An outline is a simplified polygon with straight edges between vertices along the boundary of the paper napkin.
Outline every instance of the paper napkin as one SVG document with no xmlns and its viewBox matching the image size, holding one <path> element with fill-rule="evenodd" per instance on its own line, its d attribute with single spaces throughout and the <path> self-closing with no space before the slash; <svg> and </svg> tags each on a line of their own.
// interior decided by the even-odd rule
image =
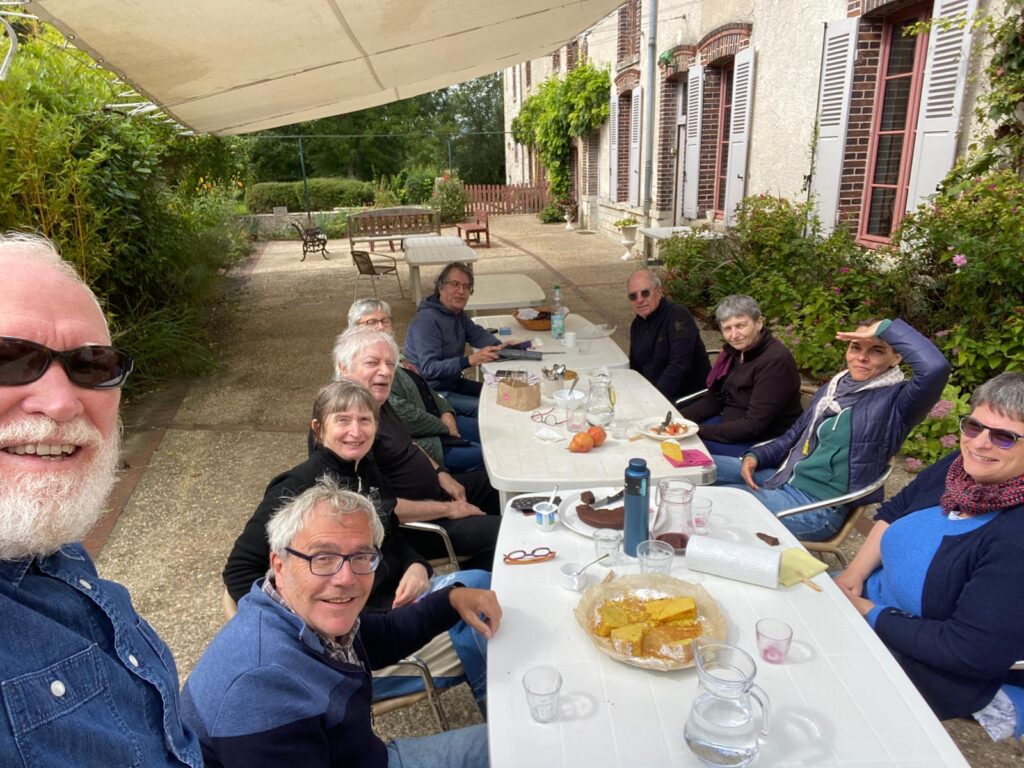
<svg viewBox="0 0 1024 768">
<path fill-rule="evenodd" d="M 800 547 L 794 547 L 783 551 L 779 580 L 782 586 L 789 587 L 800 582 L 804 579 L 809 579 L 827 570 L 827 565 Z"/>
</svg>

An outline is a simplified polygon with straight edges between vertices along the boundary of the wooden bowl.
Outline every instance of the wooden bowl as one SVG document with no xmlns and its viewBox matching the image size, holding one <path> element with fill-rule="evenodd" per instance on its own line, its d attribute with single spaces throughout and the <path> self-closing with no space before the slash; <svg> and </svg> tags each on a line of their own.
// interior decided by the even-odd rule
<svg viewBox="0 0 1024 768">
<path fill-rule="evenodd" d="M 550 315 L 545 318 L 539 318 L 527 320 L 519 318 L 518 309 L 513 311 L 513 316 L 520 325 L 525 328 L 532 331 L 549 331 L 551 328 L 550 307 L 536 307 L 537 312 L 546 312 Z"/>
</svg>

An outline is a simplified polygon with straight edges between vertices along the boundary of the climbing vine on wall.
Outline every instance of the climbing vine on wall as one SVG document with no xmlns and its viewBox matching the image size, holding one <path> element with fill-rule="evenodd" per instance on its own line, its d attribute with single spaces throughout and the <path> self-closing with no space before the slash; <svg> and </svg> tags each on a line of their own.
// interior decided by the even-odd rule
<svg viewBox="0 0 1024 768">
<path fill-rule="evenodd" d="M 563 78 L 551 77 L 543 83 L 538 92 L 524 100 L 518 115 L 512 122 L 512 133 L 516 141 L 537 151 L 539 159 L 546 170 L 553 198 L 559 201 L 568 201 L 570 170 L 569 165 L 571 145 L 574 138 L 584 136 L 599 127 L 609 116 L 610 75 L 607 69 L 599 69 L 584 61 Z"/>
</svg>

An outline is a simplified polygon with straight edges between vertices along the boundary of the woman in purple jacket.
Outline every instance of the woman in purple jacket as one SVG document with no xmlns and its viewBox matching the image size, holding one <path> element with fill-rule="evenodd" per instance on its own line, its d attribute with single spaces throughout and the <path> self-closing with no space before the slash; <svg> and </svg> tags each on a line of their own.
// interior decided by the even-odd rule
<svg viewBox="0 0 1024 768">
<path fill-rule="evenodd" d="M 889 648 L 940 719 L 974 715 L 995 740 L 1024 734 L 1024 671 L 1010 672 L 1011 665 L 1024 658 L 1024 497 L 1024 373 L 1003 373 L 981 386 L 973 395 L 971 415 L 960 420 L 960 453 L 941 462 L 948 467 L 943 480 L 936 471 L 926 471 L 895 499 L 880 508 L 874 527 L 851 564 L 835 581 Z"/>
</svg>

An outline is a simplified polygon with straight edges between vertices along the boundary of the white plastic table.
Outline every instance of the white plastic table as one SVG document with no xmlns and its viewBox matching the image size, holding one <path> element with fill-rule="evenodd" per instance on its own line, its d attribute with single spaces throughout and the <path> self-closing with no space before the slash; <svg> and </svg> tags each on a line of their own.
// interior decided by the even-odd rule
<svg viewBox="0 0 1024 768">
<path fill-rule="evenodd" d="M 543 352 L 556 352 L 560 354 L 546 355 L 542 364 L 527 364 L 523 361 L 500 361 L 484 364 L 485 372 L 512 367 L 524 367 L 538 372 L 541 367 L 550 367 L 552 363 L 563 363 L 571 370 L 584 371 L 603 366 L 610 368 L 628 368 L 628 355 L 608 336 L 591 340 L 586 354 L 581 353 L 579 345 L 575 348 L 567 348 L 553 338 L 550 331 L 531 331 L 520 325 L 512 315 L 490 315 L 475 318 L 475 322 L 489 328 L 509 327 L 512 332 L 510 336 L 498 337 L 504 340 L 539 340 L 541 345 L 535 348 Z M 571 313 L 565 318 L 566 330 L 580 333 L 593 326 L 590 321 L 579 315 Z"/>
<path fill-rule="evenodd" d="M 419 270 L 421 266 L 438 265 L 445 265 L 453 261 L 459 261 L 470 263 L 478 259 L 477 254 L 460 238 L 452 236 L 417 236 L 403 238 L 402 247 L 409 269 L 412 299 L 417 308 L 422 298 Z"/>
<path fill-rule="evenodd" d="M 528 275 L 512 273 L 475 275 L 474 292 L 466 306 L 466 311 L 473 315 L 482 310 L 510 309 L 531 306 L 537 306 L 543 303 L 545 299 L 544 290 Z"/>
<path fill-rule="evenodd" d="M 488 646 L 488 721 L 491 768 L 640 768 L 701 765 L 683 742 L 683 728 L 698 686 L 693 669 L 665 673 L 644 670 L 619 663 L 598 651 L 572 615 L 580 595 L 558 587 L 558 569 L 564 562 L 586 562 L 593 557 L 592 541 L 559 525 L 552 533 L 540 533 L 530 518 L 508 508 L 500 530 L 492 583 L 504 610 L 500 630 Z M 771 699 L 772 725 L 754 767 L 811 766 L 927 768 L 967 766 L 967 762 L 884 645 L 825 574 L 813 578 L 822 593 L 803 585 L 777 591 L 686 570 L 684 557 L 676 557 L 671 575 L 700 583 L 718 603 L 729 624 L 728 641 L 751 653 L 757 662 L 757 682 Z M 779 537 L 782 547 L 797 545 L 793 536 L 751 496 L 738 490 L 709 487 L 696 490 L 714 501 L 710 535 L 765 546 L 753 536 L 759 530 Z M 540 725 L 530 719 L 521 680 L 525 670 L 538 665 L 555 665 L 564 679 L 557 721 Z M 758 655 L 754 635 L 755 620 L 769 616 L 784 620 L 794 628 L 794 642 L 787 660 L 779 665 L 765 664 Z M 534 565 L 506 566 L 501 553 L 547 545 L 559 553 L 553 561 Z M 614 567 L 622 574 L 639 572 L 634 564 Z"/>
<path fill-rule="evenodd" d="M 609 436 L 605 444 L 587 453 L 572 453 L 567 450 L 569 434 L 563 425 L 549 428 L 562 434 L 564 438 L 556 442 L 543 442 L 535 437 L 535 432 L 541 425 L 531 420 L 531 412 L 513 410 L 496 403 L 496 388 L 485 385 L 480 400 L 479 423 L 485 464 L 492 486 L 499 491 L 503 505 L 512 493 L 550 489 L 556 485 L 563 489 L 621 484 L 624 470 L 630 458 L 644 458 L 650 468 L 653 482 L 665 477 L 687 477 L 697 483 L 714 482 L 714 467 L 673 468 L 663 456 L 659 441 L 644 437 L 632 441 Z M 609 369 L 616 392 L 616 413 L 636 422 L 663 418 L 670 409 L 675 420 L 681 418 L 675 408 L 640 373 L 627 369 Z M 679 439 L 684 448 L 705 450 L 698 436 Z M 565 412 L 544 397 L 538 410 L 552 409 L 561 421 Z M 586 375 L 582 375 L 578 388 L 587 393 Z M 505 361 L 505 367 L 514 368 L 522 361 Z"/>
</svg>

